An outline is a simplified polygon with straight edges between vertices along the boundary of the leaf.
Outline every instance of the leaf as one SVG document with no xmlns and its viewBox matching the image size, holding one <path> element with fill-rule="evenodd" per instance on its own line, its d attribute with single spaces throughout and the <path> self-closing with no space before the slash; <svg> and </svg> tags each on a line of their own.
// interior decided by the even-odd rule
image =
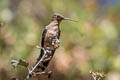
<svg viewBox="0 0 120 80">
<path fill-rule="evenodd" d="M 19 60 L 19 61 L 18 65 L 25 66 L 23 67 L 28 67 L 28 63 L 24 60 Z"/>
<path fill-rule="evenodd" d="M 18 60 L 13 60 L 12 59 L 11 64 L 14 68 L 18 66 L 18 65 L 23 66 L 27 68 L 29 64 L 24 60 L 19 59 L 21 60 L 17 61 Z"/>
</svg>

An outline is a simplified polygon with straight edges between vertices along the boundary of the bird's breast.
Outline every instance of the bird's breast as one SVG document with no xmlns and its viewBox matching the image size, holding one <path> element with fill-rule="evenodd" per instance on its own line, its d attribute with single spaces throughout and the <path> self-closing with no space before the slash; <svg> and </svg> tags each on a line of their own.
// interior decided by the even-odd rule
<svg viewBox="0 0 120 80">
<path fill-rule="evenodd" d="M 54 37 L 58 36 L 58 31 L 56 30 L 48 30 L 46 36 L 49 37 Z"/>
<path fill-rule="evenodd" d="M 53 46 L 52 45 L 52 40 L 57 38 L 58 36 L 58 30 L 54 30 L 56 29 L 52 30 L 47 30 L 45 40 L 44 48 L 49 47 L 51 47 L 51 50 Z"/>
</svg>

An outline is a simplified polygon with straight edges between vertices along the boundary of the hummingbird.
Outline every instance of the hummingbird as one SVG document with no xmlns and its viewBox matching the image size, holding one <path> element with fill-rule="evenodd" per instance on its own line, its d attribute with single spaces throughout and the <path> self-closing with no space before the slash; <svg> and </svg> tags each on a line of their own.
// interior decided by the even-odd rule
<svg viewBox="0 0 120 80">
<path fill-rule="evenodd" d="M 54 13 L 51 20 L 50 24 L 45 27 L 44 28 L 42 35 L 41 46 L 43 48 L 47 51 L 47 55 L 46 58 L 41 62 L 43 63 L 36 68 L 43 70 L 42 71 L 46 70 L 45 69 L 48 65 L 52 58 L 56 50 L 60 45 L 60 41 L 59 41 L 61 30 L 60 29 L 60 25 L 61 21 L 66 20 L 77 22 L 77 21 L 70 18 L 67 18 L 62 15 L 58 13 Z M 41 58 L 42 58 L 45 53 L 43 49 L 42 48 L 39 56 L 37 59 L 38 62 Z"/>
</svg>

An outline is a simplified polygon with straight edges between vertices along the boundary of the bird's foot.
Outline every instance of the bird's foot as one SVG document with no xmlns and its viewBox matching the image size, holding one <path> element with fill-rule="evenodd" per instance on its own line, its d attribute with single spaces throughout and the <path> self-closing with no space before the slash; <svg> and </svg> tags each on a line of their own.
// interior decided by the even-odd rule
<svg viewBox="0 0 120 80">
<path fill-rule="evenodd" d="M 55 49 L 59 47 L 60 45 L 60 41 L 57 39 L 53 39 L 52 42 L 52 44 Z"/>
<path fill-rule="evenodd" d="M 45 49 L 48 54 L 51 54 L 51 49 L 52 48 L 48 47 Z"/>
</svg>

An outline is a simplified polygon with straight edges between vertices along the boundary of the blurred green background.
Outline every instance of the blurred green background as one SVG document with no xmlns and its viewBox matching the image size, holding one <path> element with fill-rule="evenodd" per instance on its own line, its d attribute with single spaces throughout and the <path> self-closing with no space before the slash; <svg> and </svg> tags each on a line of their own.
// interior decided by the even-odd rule
<svg viewBox="0 0 120 80">
<path fill-rule="evenodd" d="M 59 49 L 58 48 L 52 60 L 49 65 L 48 70 L 52 70 L 53 72 L 53 76 L 52 80 L 93 80 L 93 79 L 89 73 L 91 69 L 99 71 L 105 72 L 106 76 L 104 80 L 120 80 L 120 0 L 0 0 L 0 20 L 3 24 L 3 25 L 0 29 L 0 80 L 10 80 L 10 78 L 15 77 L 16 77 L 20 80 L 24 80 L 27 74 L 27 70 L 26 69 L 22 67 L 18 67 L 14 70 L 10 63 L 12 59 L 16 59 L 17 60 L 21 59 L 28 60 L 26 61 L 30 63 L 29 67 L 31 67 L 35 64 L 36 60 L 39 55 L 40 51 L 39 49 L 36 49 L 36 45 L 40 45 L 42 32 L 44 27 L 45 26 L 49 24 L 51 20 L 51 16 L 55 13 L 60 13 L 67 17 L 69 17 L 79 21 L 78 23 L 67 21 L 63 21 L 60 26 L 61 28 L 61 35 L 60 39 L 61 45 Z M 40 80 L 47 80 L 47 78 L 45 77 L 41 77 Z M 30 79 L 33 80 L 37 80 L 35 79 Z"/>
</svg>

